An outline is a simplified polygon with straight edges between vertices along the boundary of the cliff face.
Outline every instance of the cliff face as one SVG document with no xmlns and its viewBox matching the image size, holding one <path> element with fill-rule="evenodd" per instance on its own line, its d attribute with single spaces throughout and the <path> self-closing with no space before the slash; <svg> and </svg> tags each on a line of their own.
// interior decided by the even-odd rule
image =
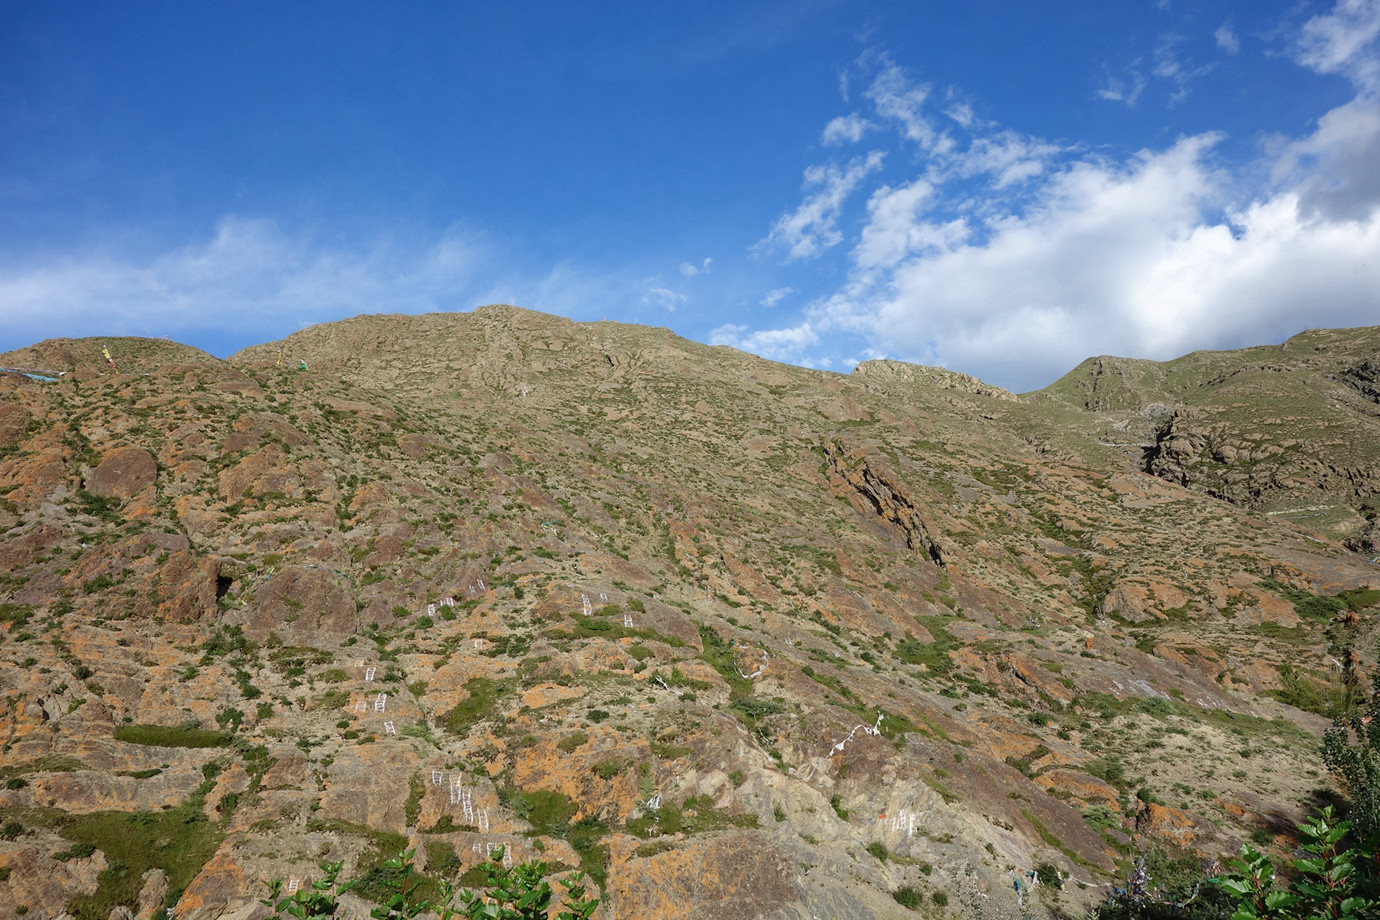
<svg viewBox="0 0 1380 920">
<path fill-rule="evenodd" d="M 1363 546 L 1379 448 L 1370 385 L 1378 330 L 1318 333 L 1263 363 L 1257 349 L 1145 367 L 1117 396 L 1073 397 L 1067 382 L 1021 399 L 964 376 L 887 362 L 844 376 L 778 365 L 641 327 L 570 322 L 504 306 L 462 315 L 360 318 L 310 329 L 221 361 L 174 343 L 124 339 L 47 342 L 0 359 L 56 381 L 0 373 L 0 871 L 0 914 L 205 917 L 262 915 L 263 880 L 310 881 L 322 860 L 346 860 L 345 878 L 360 878 L 406 846 L 431 878 L 455 880 L 501 843 L 515 856 L 594 872 L 608 917 L 895 917 L 894 890 L 1018 909 L 1010 877 L 1044 865 L 1067 877 L 1030 895 L 1035 912 L 1080 911 L 1136 850 L 1220 854 L 1259 827 L 1295 817 L 1325 780 L 1313 750 L 1325 719 L 1292 706 L 1327 694 L 1342 636 L 1303 599 L 1352 590 L 1354 647 L 1368 650 L 1375 567 L 1337 541 Z M 1309 530 L 1309 506 L 1335 501 L 1347 513 Z"/>
</svg>

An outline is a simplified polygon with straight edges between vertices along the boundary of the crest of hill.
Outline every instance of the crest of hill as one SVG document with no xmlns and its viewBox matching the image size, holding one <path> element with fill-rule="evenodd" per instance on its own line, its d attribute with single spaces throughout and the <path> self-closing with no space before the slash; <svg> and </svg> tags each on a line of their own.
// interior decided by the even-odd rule
<svg viewBox="0 0 1380 920">
<path fill-rule="evenodd" d="M 1380 521 L 1375 510 L 1380 478 L 1380 326 L 1303 332 L 1280 344 L 1229 351 L 1199 351 L 1164 363 L 1106 356 L 1091 358 L 1032 398 L 1031 407 L 1051 412 L 1065 426 L 1079 427 L 1102 444 L 1137 452 L 1142 469 L 1162 479 L 1326 533 L 1359 552 L 1371 554 L 1380 546 Z"/>
<path fill-rule="evenodd" d="M 920 383 L 944 389 L 957 390 L 982 396 L 1009 401 L 1019 401 L 1019 397 L 1008 390 L 985 382 L 971 375 L 942 368 L 915 364 L 888 359 L 863 361 L 852 371 L 852 376 L 871 380 L 900 381 L 910 383 Z"/>
<path fill-rule="evenodd" d="M 364 879 L 417 833 L 432 874 L 468 872 L 494 835 L 530 856 L 596 871 L 609 916 L 896 917 L 898 884 L 924 891 L 932 903 L 985 888 L 995 911 L 1050 920 L 1080 914 L 1118 875 L 1124 848 L 1174 844 L 1215 856 L 1270 820 L 1295 821 L 1320 780 L 1314 752 L 1339 675 L 1331 669 L 1328 604 L 1358 609 L 1356 649 L 1367 656 L 1378 624 L 1367 606 L 1380 569 L 1317 535 L 1318 484 L 1380 494 L 1343 452 L 1380 443 L 1361 381 L 1376 381 L 1373 339 L 1324 334 L 1306 347 L 1334 371 L 1298 371 L 1321 401 L 1290 409 L 1295 378 L 1245 358 L 1200 378 L 1237 370 L 1153 434 L 1154 464 L 1119 450 L 1124 417 L 1042 397 L 1002 401 L 961 391 L 973 378 L 896 362 L 874 362 L 850 376 L 782 365 L 645 327 L 572 321 L 497 305 L 461 315 L 367 316 L 307 329 L 224 362 L 157 340 L 95 339 L 59 343 L 91 377 L 0 386 L 0 676 L 9 749 L 0 804 L 25 830 L 0 848 L 12 871 L 0 902 L 28 885 L 30 916 L 58 916 L 97 890 L 103 917 L 167 898 L 178 918 L 204 920 L 259 911 L 264 878 L 303 878 L 320 859 L 347 860 L 346 876 Z M 1060 901 L 1017 903 L 1011 868 L 1047 864 L 1064 875 Z M 127 815 L 74 860 L 70 833 L 98 809 Z M 1300 517 L 1237 508 L 1198 493 L 1249 503 L 1257 493 L 1294 500 Z M 145 882 L 146 893 L 92 867 L 121 853 L 150 854 L 122 877 Z M 458 781 L 493 833 L 459 825 Z M 1235 404 L 1254 391 L 1277 401 L 1258 409 Z M 1358 534 L 1355 514 L 1331 533 Z"/>
<path fill-rule="evenodd" d="M 700 382 L 734 382 L 765 393 L 762 387 L 808 384 L 839 375 L 770 362 L 727 347 L 704 345 L 681 337 L 664 328 L 609 322 L 580 322 L 509 305 L 487 305 L 466 313 L 437 313 L 418 315 L 366 315 L 306 328 L 281 341 L 250 346 L 227 359 L 237 365 L 275 363 L 280 359 L 288 367 L 305 361 L 312 372 L 334 373 L 365 385 L 423 393 L 444 393 L 476 385 L 513 394 L 529 390 L 577 387 L 609 388 L 692 378 Z"/>
<path fill-rule="evenodd" d="M 187 364 L 206 365 L 221 364 L 220 359 L 193 347 L 164 339 L 137 337 L 91 337 L 78 339 L 64 338 L 48 339 L 33 345 L 0 354 L 0 366 L 30 372 L 56 374 L 104 372 L 109 366 L 101 350 L 108 349 L 118 371 L 132 373 L 145 373 L 167 365 Z"/>
<path fill-rule="evenodd" d="M 1206 404 L 1216 402 L 1223 385 L 1235 386 L 1259 375 L 1288 376 L 1295 388 L 1305 383 L 1310 388 L 1322 386 L 1329 375 L 1336 375 L 1374 358 L 1380 350 L 1380 326 L 1345 329 L 1308 330 L 1280 344 L 1225 351 L 1197 351 L 1166 362 L 1110 356 L 1091 357 L 1038 393 L 1079 408 L 1102 412 L 1134 411 L 1155 403 Z"/>
</svg>

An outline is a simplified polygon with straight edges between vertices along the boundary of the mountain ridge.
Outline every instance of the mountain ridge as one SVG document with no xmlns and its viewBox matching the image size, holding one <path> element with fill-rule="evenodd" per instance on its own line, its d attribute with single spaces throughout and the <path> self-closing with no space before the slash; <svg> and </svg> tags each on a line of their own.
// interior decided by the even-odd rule
<svg viewBox="0 0 1380 920">
<path fill-rule="evenodd" d="M 221 360 L 163 340 L 95 339 L 45 342 L 0 357 L 0 364 L 66 372 L 52 384 L 0 373 L 0 681 L 7 778 L 0 809 L 23 830 L 0 844 L 0 905 L 105 918 L 116 906 L 193 918 L 251 915 L 259 879 L 305 877 L 318 859 L 343 859 L 356 878 L 407 844 L 434 878 L 455 878 L 493 842 L 596 874 L 607 916 L 896 916 L 902 887 L 939 901 L 1014 898 L 1008 875 L 1045 866 L 1066 876 L 1025 905 L 1049 915 L 1087 907 L 1137 852 L 1222 854 L 1268 823 L 1295 820 L 1326 785 L 1309 750 L 1340 680 L 1327 661 L 1347 649 L 1369 663 L 1377 569 L 1366 560 L 1378 448 L 1365 376 L 1380 349 L 1380 328 L 1312 333 L 1274 355 L 1216 353 L 1154 373 L 1211 386 L 1087 391 L 1088 361 L 1044 391 L 1017 396 L 952 371 L 878 361 L 847 375 L 781 365 L 649 327 L 585 323 L 497 305 L 466 314 L 367 316 L 309 328 Z M 199 814 L 185 865 L 152 844 L 138 866 L 100 828 L 117 824 L 138 840 L 165 804 Z M 1359 613 L 1346 635 L 1315 611 L 1349 604 Z M 223 735 L 225 747 L 182 746 L 191 724 Z M 87 839 L 90 855 L 55 858 Z"/>
</svg>

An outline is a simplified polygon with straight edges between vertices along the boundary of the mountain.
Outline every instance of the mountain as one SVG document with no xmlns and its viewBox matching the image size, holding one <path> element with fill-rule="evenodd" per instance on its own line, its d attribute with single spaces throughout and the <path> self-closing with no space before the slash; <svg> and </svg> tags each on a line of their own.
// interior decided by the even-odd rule
<svg viewBox="0 0 1380 920">
<path fill-rule="evenodd" d="M 607 917 L 901 917 L 919 900 L 925 911 L 1076 913 L 1096 903 L 1140 853 L 1171 861 L 1233 853 L 1243 839 L 1287 850 L 1287 829 L 1333 791 L 1316 749 L 1342 688 L 1341 664 L 1369 666 L 1375 637 L 1380 328 L 1307 332 L 1282 345 L 1153 362 L 1093 358 L 1045 390 L 1018 396 L 963 374 L 893 362 L 864 362 L 851 376 L 785 366 L 648 327 L 570 321 L 502 305 L 463 314 L 368 316 L 312 327 L 221 360 L 172 342 L 141 339 L 53 340 L 0 357 L 0 839 L 0 911 L 81 918 L 262 916 L 266 880 L 305 883 L 342 859 L 352 915 L 364 916 L 389 875 L 383 861 L 410 847 L 426 877 L 476 883 L 472 870 L 492 847 L 593 876 Z"/>
</svg>

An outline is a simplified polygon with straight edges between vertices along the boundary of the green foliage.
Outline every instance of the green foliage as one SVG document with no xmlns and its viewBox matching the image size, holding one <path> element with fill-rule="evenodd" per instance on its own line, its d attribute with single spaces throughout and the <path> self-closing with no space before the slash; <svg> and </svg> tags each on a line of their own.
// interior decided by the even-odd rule
<svg viewBox="0 0 1380 920">
<path fill-rule="evenodd" d="M 570 753 L 589 741 L 589 735 L 585 732 L 581 731 L 577 731 L 564 737 L 557 743 L 557 747 L 562 751 L 566 753 Z"/>
<path fill-rule="evenodd" d="M 169 882 L 169 903 L 173 903 L 216 850 L 223 836 L 221 825 L 208 822 L 203 811 L 204 795 L 213 782 L 208 779 L 190 799 L 178 807 L 162 811 L 130 813 L 100 812 L 65 817 L 58 826 L 59 833 L 82 849 L 97 849 L 105 854 L 109 866 L 97 876 L 97 890 L 89 895 L 79 895 L 68 904 L 68 911 L 78 920 L 105 920 L 116 906 L 136 906 L 144 872 L 158 867 L 167 874 Z"/>
<path fill-rule="evenodd" d="M 459 911 L 446 906 L 440 912 L 440 920 L 547 920 L 554 892 L 544 878 L 546 868 L 539 862 L 527 862 L 506 868 L 502 865 L 503 849 L 495 851 L 489 863 L 482 867 L 486 888 L 481 894 L 465 888 L 456 895 Z M 575 872 L 561 883 L 566 889 L 564 907 L 556 916 L 556 920 L 590 920 L 600 901 L 587 898 L 583 873 Z"/>
<path fill-rule="evenodd" d="M 579 805 L 563 793 L 538 789 L 527 791 L 513 791 L 506 794 L 507 804 L 517 816 L 532 825 L 533 832 L 538 835 L 564 836 L 570 821 L 579 809 Z"/>
<path fill-rule="evenodd" d="M 611 779 L 620 773 L 629 765 L 629 761 L 622 758 L 613 758 L 599 762 L 593 768 L 595 773 L 601 778 L 606 780 Z"/>
<path fill-rule="evenodd" d="M 892 897 L 898 904 L 911 910 L 918 910 L 923 900 L 923 893 L 918 889 L 911 886 L 902 886 L 892 892 Z"/>
<path fill-rule="evenodd" d="M 370 916 L 376 920 L 411 920 L 422 912 L 430 910 L 434 905 L 429 901 L 418 897 L 419 878 L 412 863 L 416 851 L 408 848 L 396 857 L 388 860 L 380 867 L 392 875 L 391 890 L 387 891 L 380 906 L 371 909 Z"/>
<path fill-rule="evenodd" d="M 1243 845 L 1240 857 L 1232 861 L 1230 870 L 1215 882 L 1235 902 L 1232 920 L 1256 920 L 1297 918 L 1343 918 L 1369 916 L 1376 903 L 1360 894 L 1358 864 L 1364 855 L 1354 849 L 1342 849 L 1342 843 L 1350 828 L 1349 823 L 1337 821 L 1330 806 L 1299 827 L 1303 856 L 1291 860 L 1292 884 L 1287 888 L 1277 887 L 1278 873 L 1270 858 L 1247 844 Z"/>
<path fill-rule="evenodd" d="M 165 747 L 200 748 L 227 747 L 233 738 L 228 733 L 203 729 L 194 724 L 173 727 L 141 724 L 117 726 L 114 731 L 114 739 L 138 745 Z"/>
<path fill-rule="evenodd" d="M 353 883 L 338 884 L 337 879 L 344 862 L 328 863 L 322 862 L 319 867 L 323 875 L 308 886 L 300 889 L 290 895 L 283 896 L 283 884 L 280 878 L 267 883 L 270 896 L 260 902 L 273 909 L 277 917 L 293 917 L 299 920 L 325 920 L 336 917 L 339 909 L 338 896 L 353 887 Z"/>
<path fill-rule="evenodd" d="M 1380 668 L 1371 674 L 1372 694 L 1367 704 L 1335 719 L 1333 726 L 1325 731 L 1322 752 L 1323 762 L 1353 803 L 1349 818 L 1358 835 L 1373 851 L 1380 848 Z"/>
<path fill-rule="evenodd" d="M 500 698 L 507 690 L 507 686 L 491 679 L 479 677 L 468 680 L 465 685 L 469 695 L 441 718 L 441 724 L 452 734 L 467 734 L 470 726 L 493 716 Z"/>
<path fill-rule="evenodd" d="M 878 841 L 874 841 L 866 845 L 866 851 L 875 858 L 884 863 L 888 861 L 890 854 L 884 842 Z"/>
<path fill-rule="evenodd" d="M 99 496 L 84 489 L 77 491 L 75 497 L 79 507 L 79 512 L 96 517 L 109 523 L 119 523 L 124 520 L 120 510 L 121 504 L 118 500 L 103 496 Z"/>
<path fill-rule="evenodd" d="M 1272 691 L 1272 695 L 1280 701 L 1305 711 L 1332 718 L 1342 714 L 1347 705 L 1347 695 L 1344 687 L 1321 681 L 1301 673 L 1289 662 L 1279 665 L 1280 689 Z"/>
<path fill-rule="evenodd" d="M 58 861 L 66 861 L 74 859 L 83 859 L 91 857 L 96 851 L 95 845 L 89 842 L 75 843 L 67 849 L 52 854 L 52 858 Z"/>
<path fill-rule="evenodd" d="M 1040 884 L 1057 890 L 1063 887 L 1063 878 L 1057 867 L 1047 862 L 1041 862 L 1033 869 Z"/>
<path fill-rule="evenodd" d="M 1355 589 L 1332 596 L 1315 594 L 1285 585 L 1273 579 L 1266 579 L 1260 583 L 1262 587 L 1275 591 L 1293 603 L 1296 611 L 1302 617 L 1325 622 L 1344 610 L 1361 610 L 1380 602 L 1380 591 L 1366 588 Z"/>
<path fill-rule="evenodd" d="M 1124 766 L 1114 755 L 1089 761 L 1084 766 L 1085 771 L 1095 777 L 1102 779 L 1112 785 L 1120 786 L 1126 781 Z"/>
<path fill-rule="evenodd" d="M 897 644 L 895 654 L 903 663 L 924 665 L 930 673 L 946 674 L 952 671 L 955 666 L 950 654 L 962 644 L 948 631 L 945 618 L 936 616 L 917 617 L 932 636 L 934 641 L 927 643 L 920 642 L 908 633 L 905 639 Z"/>
<path fill-rule="evenodd" d="M 215 633 L 203 643 L 202 649 L 204 654 L 212 657 L 216 657 L 234 653 L 240 653 L 251 657 L 255 655 L 257 650 L 253 643 L 245 635 L 241 627 L 237 625 L 227 626 L 223 625 L 218 627 Z"/>
</svg>

